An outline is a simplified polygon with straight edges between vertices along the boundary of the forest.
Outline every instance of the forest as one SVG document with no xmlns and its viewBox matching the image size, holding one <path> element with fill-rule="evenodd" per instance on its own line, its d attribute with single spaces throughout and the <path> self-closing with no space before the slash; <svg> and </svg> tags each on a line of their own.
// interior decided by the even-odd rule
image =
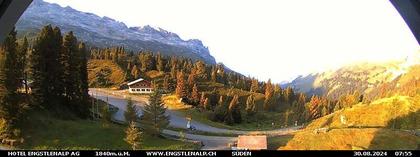
<svg viewBox="0 0 420 157">
<path fill-rule="evenodd" d="M 122 47 L 110 47 L 108 48 L 91 48 L 89 62 L 99 61 L 109 61 L 115 63 L 121 69 L 120 78 L 124 78 L 124 83 L 113 83 L 110 75 L 113 68 L 104 68 L 95 73 L 90 73 L 90 78 L 95 78 L 89 80 L 91 87 L 103 87 L 107 88 L 114 87 L 121 89 L 127 88 L 125 83 L 140 78 L 151 80 L 155 88 L 159 88 L 168 94 L 174 94 L 186 104 L 191 105 L 199 112 L 204 112 L 207 118 L 212 121 L 228 124 L 235 124 L 247 122 L 254 122 L 258 119 L 270 119 L 265 113 L 280 113 L 282 116 L 277 120 L 270 120 L 285 126 L 297 123 L 301 124 L 326 115 L 345 107 L 348 107 L 363 101 L 363 96 L 357 92 L 345 94 L 337 100 L 331 99 L 324 96 L 312 95 L 297 92 L 291 87 L 282 88 L 280 84 L 271 83 L 271 80 L 263 81 L 247 76 L 241 74 L 228 69 L 221 63 L 214 65 L 205 64 L 203 61 L 180 57 L 170 56 L 163 56 L 158 52 L 143 51 L 137 52 L 126 50 Z"/>
</svg>

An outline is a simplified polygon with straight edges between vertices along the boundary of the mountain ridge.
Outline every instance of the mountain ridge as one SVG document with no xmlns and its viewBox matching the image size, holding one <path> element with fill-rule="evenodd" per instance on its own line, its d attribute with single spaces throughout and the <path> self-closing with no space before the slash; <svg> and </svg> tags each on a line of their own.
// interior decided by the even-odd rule
<svg viewBox="0 0 420 157">
<path fill-rule="evenodd" d="M 415 65 L 420 65 L 420 51 L 402 60 L 397 60 L 378 62 L 361 62 L 354 64 L 345 65 L 338 69 L 315 73 L 312 73 L 305 76 L 300 76 L 288 83 L 282 86 L 290 86 L 297 90 L 308 94 L 323 95 L 336 99 L 343 94 L 348 94 L 353 92 L 366 93 L 376 90 L 384 84 L 395 82 L 398 82 L 398 79 L 408 72 L 409 72 L 411 68 L 416 68 Z"/>
<path fill-rule="evenodd" d="M 34 36 L 39 30 L 43 26 L 50 24 L 58 26 L 65 32 L 72 31 L 83 41 L 98 47 L 122 46 L 133 51 L 146 51 L 159 52 L 163 55 L 171 56 L 176 55 L 181 56 L 195 60 L 199 59 L 211 64 L 216 64 L 216 60 L 209 52 L 208 47 L 204 46 L 203 42 L 197 39 L 182 40 L 178 34 L 159 28 L 156 29 L 148 25 L 137 27 L 129 27 L 124 23 L 106 16 L 102 17 L 92 13 L 82 12 L 68 6 L 66 7 L 62 7 L 57 4 L 45 2 L 41 0 L 34 0 L 16 24 L 16 30 L 22 35 L 29 36 Z"/>
</svg>

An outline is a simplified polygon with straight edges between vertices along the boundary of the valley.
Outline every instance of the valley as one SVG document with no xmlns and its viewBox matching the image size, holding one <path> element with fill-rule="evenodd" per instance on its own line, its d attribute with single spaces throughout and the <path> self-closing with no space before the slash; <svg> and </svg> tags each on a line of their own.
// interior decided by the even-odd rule
<svg viewBox="0 0 420 157">
<path fill-rule="evenodd" d="M 10 33 L 0 47 L 0 137 L 4 142 L 5 149 L 75 149 L 98 150 L 105 149 L 128 150 L 224 150 L 237 149 L 239 136 L 261 136 L 267 140 L 266 147 L 271 150 L 420 150 L 420 51 L 405 59 L 373 63 L 355 63 L 332 70 L 301 76 L 285 84 L 274 83 L 271 79 L 263 80 L 239 73 L 217 62 L 203 42 L 197 39 L 184 40 L 174 33 L 150 26 L 128 27 L 123 23 L 107 17 L 103 17 L 39 0 L 35 0 L 17 23 L 15 30 Z M 276 71 L 272 71 L 272 75 L 281 75 Z"/>
</svg>

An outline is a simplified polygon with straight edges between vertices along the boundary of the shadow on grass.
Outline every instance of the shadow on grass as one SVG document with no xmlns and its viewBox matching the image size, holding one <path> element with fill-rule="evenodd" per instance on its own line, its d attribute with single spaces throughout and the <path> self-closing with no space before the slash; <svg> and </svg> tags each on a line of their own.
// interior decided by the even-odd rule
<svg viewBox="0 0 420 157">
<path fill-rule="evenodd" d="M 420 110 L 409 114 L 404 116 L 398 117 L 392 120 L 390 120 L 384 128 L 377 131 L 370 144 L 367 149 L 395 150 L 420 150 Z"/>
<path fill-rule="evenodd" d="M 292 139 L 293 139 L 294 135 L 280 135 L 282 136 L 278 136 L 268 137 L 267 142 L 268 147 L 267 145 L 268 150 L 276 150 L 287 145 L 288 142 Z"/>
</svg>

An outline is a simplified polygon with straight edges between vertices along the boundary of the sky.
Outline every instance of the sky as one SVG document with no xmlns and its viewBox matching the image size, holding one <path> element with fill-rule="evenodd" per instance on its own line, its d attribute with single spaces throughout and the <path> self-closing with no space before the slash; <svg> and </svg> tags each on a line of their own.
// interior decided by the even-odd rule
<svg viewBox="0 0 420 157">
<path fill-rule="evenodd" d="M 182 39 L 200 39 L 207 46 L 217 62 L 221 62 L 233 70 L 263 80 L 271 78 L 273 82 L 289 81 L 300 75 L 306 75 L 313 72 L 320 72 L 356 62 L 373 62 L 404 58 L 419 50 L 419 46 L 410 30 L 400 15 L 388 0 L 248 0 L 45 0 L 65 6 L 70 6 L 78 10 L 112 18 L 125 23 L 128 27 L 149 25 L 153 27 L 159 27 L 178 34 Z"/>
</svg>

